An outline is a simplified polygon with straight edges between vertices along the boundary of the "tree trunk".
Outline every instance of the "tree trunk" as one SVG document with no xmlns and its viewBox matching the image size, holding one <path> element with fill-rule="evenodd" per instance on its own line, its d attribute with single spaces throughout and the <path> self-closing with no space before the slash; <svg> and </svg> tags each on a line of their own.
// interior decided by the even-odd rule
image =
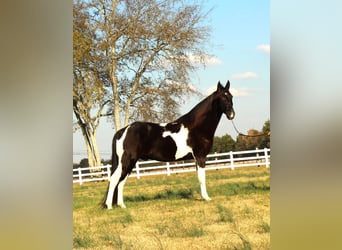
<svg viewBox="0 0 342 250">
<path fill-rule="evenodd" d="M 129 121 L 130 109 L 131 104 L 133 99 L 136 92 L 137 86 L 138 88 L 140 78 L 135 80 L 130 94 L 130 97 L 129 97 L 125 106 L 124 115 L 125 117 L 124 122 L 124 126 L 127 126 Z"/>
<path fill-rule="evenodd" d="M 111 66 L 107 61 L 107 68 L 110 76 L 112 88 L 113 96 L 113 114 L 114 124 L 117 132 L 120 128 L 121 130 L 120 113 L 119 99 L 118 86 L 118 81 L 116 75 L 116 65 L 113 61 Z M 115 50 L 113 47 L 113 51 Z"/>
<path fill-rule="evenodd" d="M 91 169 L 90 168 L 90 172 L 94 172 L 99 170 L 92 169 L 91 167 L 100 166 L 102 165 L 101 160 L 100 154 L 98 148 L 96 140 L 96 131 L 93 131 L 88 128 L 89 127 L 82 125 L 84 126 L 79 126 L 81 127 L 82 135 L 83 135 L 87 150 L 88 160 L 89 166 Z"/>
<path fill-rule="evenodd" d="M 114 124 L 117 132 L 120 128 L 121 130 L 120 114 L 119 97 L 119 96 L 116 85 L 118 83 L 115 83 L 115 88 L 113 85 L 113 94 L 114 98 L 113 102 L 114 104 L 113 108 L 113 112 Z"/>
</svg>

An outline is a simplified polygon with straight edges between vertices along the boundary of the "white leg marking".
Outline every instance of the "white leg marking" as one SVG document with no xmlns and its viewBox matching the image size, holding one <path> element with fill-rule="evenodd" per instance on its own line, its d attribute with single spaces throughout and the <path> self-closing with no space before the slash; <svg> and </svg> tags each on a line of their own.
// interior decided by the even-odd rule
<svg viewBox="0 0 342 250">
<path fill-rule="evenodd" d="M 204 200 L 210 201 L 212 199 L 208 196 L 207 192 L 206 187 L 205 168 L 202 168 L 198 166 L 198 171 L 197 169 L 199 184 L 200 182 L 201 195 Z"/>
<path fill-rule="evenodd" d="M 123 144 L 124 141 L 129 127 L 127 127 L 125 131 L 119 140 L 116 141 L 116 153 L 118 156 L 118 164 L 117 168 L 114 172 L 110 179 L 109 189 L 108 190 L 106 202 L 106 205 L 108 209 L 112 209 L 112 202 L 115 189 L 120 179 L 122 172 L 122 165 L 121 161 L 123 153 L 124 153 Z"/>
<path fill-rule="evenodd" d="M 123 201 L 123 190 L 125 183 L 127 179 L 127 175 L 125 178 L 125 179 L 120 182 L 118 186 L 118 199 L 117 204 L 122 208 L 126 208 L 126 207 Z"/>
<path fill-rule="evenodd" d="M 122 170 L 122 168 L 121 163 L 120 163 L 115 171 L 111 177 L 110 180 L 109 188 L 107 196 L 106 203 L 108 209 L 112 209 L 112 202 L 115 189 L 115 188 L 117 185 L 121 176 Z"/>
<path fill-rule="evenodd" d="M 175 157 L 177 159 L 179 159 L 185 156 L 189 153 L 192 153 L 192 148 L 190 148 L 187 144 L 188 133 L 189 133 L 188 129 L 183 126 L 185 125 L 182 125 L 178 133 L 172 133 L 169 131 L 164 132 L 162 135 L 164 138 L 168 136 L 170 136 L 174 141 L 177 147 L 177 149 Z"/>
</svg>

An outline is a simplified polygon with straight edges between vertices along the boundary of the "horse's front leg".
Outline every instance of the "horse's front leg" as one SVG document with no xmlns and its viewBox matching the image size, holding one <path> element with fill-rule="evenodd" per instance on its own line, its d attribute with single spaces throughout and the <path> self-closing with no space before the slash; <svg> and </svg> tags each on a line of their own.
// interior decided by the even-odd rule
<svg viewBox="0 0 342 250">
<path fill-rule="evenodd" d="M 205 168 L 205 157 L 204 159 L 200 158 L 199 160 L 198 158 L 196 159 L 197 163 L 197 172 L 198 178 L 200 185 L 201 195 L 204 200 L 208 201 L 212 200 L 211 199 L 208 195 L 206 187 L 206 183 Z"/>
<path fill-rule="evenodd" d="M 206 181 L 205 172 L 205 168 L 200 167 L 199 166 L 197 170 L 198 178 L 200 185 L 201 195 L 204 200 L 208 201 L 212 200 L 211 199 L 208 195 L 206 188 Z"/>
</svg>

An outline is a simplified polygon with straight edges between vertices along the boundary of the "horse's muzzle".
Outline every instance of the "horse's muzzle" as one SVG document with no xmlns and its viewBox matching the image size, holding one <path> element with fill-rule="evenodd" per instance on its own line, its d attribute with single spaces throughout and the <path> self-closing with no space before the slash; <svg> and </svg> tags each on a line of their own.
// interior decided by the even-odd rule
<svg viewBox="0 0 342 250">
<path fill-rule="evenodd" d="M 229 111 L 231 112 L 226 113 L 227 118 L 230 120 L 234 119 L 235 115 L 235 114 L 234 110 Z"/>
</svg>

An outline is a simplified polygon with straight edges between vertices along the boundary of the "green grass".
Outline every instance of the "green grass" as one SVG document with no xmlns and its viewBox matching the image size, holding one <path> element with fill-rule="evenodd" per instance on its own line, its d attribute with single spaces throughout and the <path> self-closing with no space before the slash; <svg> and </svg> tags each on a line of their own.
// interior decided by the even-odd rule
<svg viewBox="0 0 342 250">
<path fill-rule="evenodd" d="M 233 223 L 234 221 L 233 214 L 232 210 L 223 206 L 219 204 L 220 205 L 217 205 L 218 210 L 219 214 L 219 222 L 228 222 Z"/>
<path fill-rule="evenodd" d="M 91 236 L 87 234 L 85 230 L 76 230 L 76 232 L 74 232 L 73 243 L 74 241 L 74 247 L 77 248 L 89 248 L 93 247 L 94 243 L 94 241 Z"/>
<path fill-rule="evenodd" d="M 242 246 L 236 247 L 238 246 L 234 246 L 233 250 L 252 250 L 252 246 L 249 240 L 240 232 L 233 232 L 241 239 L 242 243 Z"/>
<path fill-rule="evenodd" d="M 187 224 L 178 219 L 175 219 L 175 220 L 164 223 L 158 224 L 157 227 L 159 235 L 162 235 L 173 238 L 178 238 L 199 237 L 205 234 L 202 226 L 199 224 Z"/>
<path fill-rule="evenodd" d="M 260 230 L 257 232 L 264 233 L 270 233 L 270 225 L 268 223 L 264 222 L 262 222 L 259 227 L 260 227 Z"/>
<path fill-rule="evenodd" d="M 73 249 L 269 249 L 270 245 L 269 238 L 270 233 L 269 214 L 269 195 L 270 191 L 269 180 L 270 173 L 269 169 L 253 167 L 228 170 L 207 171 L 207 189 L 212 201 L 208 202 L 202 200 L 196 173 L 177 174 L 169 176 L 144 177 L 139 180 L 130 177 L 125 185 L 124 198 L 127 209 L 115 208 L 111 210 L 102 209 L 99 204 L 103 197 L 107 186 L 107 182 L 86 183 L 82 185 L 74 184 L 73 213 Z"/>
</svg>

